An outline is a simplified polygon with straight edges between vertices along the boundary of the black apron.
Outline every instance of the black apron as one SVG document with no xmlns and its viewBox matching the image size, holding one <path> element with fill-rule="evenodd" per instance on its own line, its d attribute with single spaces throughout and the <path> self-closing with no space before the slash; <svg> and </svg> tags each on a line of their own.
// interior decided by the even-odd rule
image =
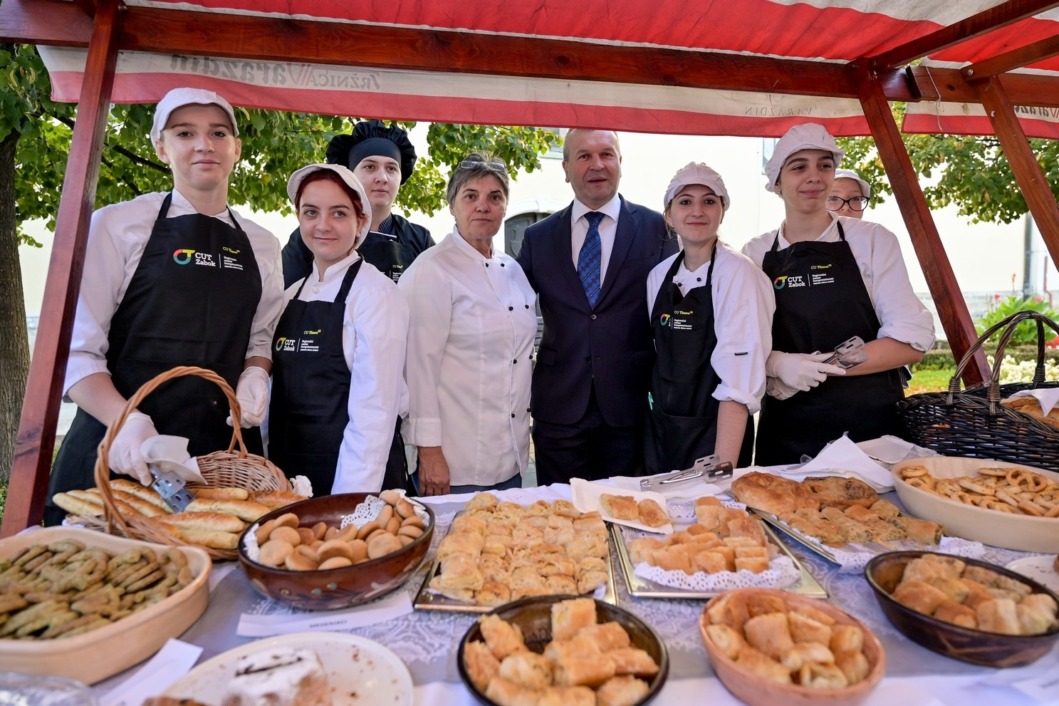
<svg viewBox="0 0 1059 706">
<path fill-rule="evenodd" d="M 229 210 L 234 227 L 217 218 L 196 213 L 166 218 L 172 199 L 171 193 L 165 197 L 139 263 L 126 292 L 112 319 L 108 334 L 107 365 L 117 392 L 128 399 L 149 379 L 176 366 L 198 366 L 215 371 L 235 389 L 245 364 L 254 315 L 261 299 L 262 281 L 249 239 Z M 159 434 L 188 437 L 190 454 L 196 456 L 228 448 L 233 430 L 225 423 L 230 409 L 223 392 L 215 384 L 196 377 L 184 377 L 169 381 L 147 396 L 137 409 L 150 416 Z M 97 449 L 107 427 L 79 408 L 56 458 L 49 486 L 49 500 L 56 492 L 93 487 Z M 262 453 L 259 428 L 242 430 L 250 452 Z M 56 515 L 49 509 L 49 522 Z"/>
<path fill-rule="evenodd" d="M 378 231 L 369 231 L 357 249 L 358 254 L 366 261 L 374 266 L 381 272 L 396 283 L 403 273 L 406 264 L 403 257 L 401 245 L 396 235 Z"/>
<path fill-rule="evenodd" d="M 269 458 L 289 476 L 304 475 L 311 481 L 315 496 L 330 494 L 335 478 L 344 432 L 349 422 L 348 405 L 351 372 L 344 357 L 342 339 L 347 296 L 364 260 L 360 259 L 349 267 L 334 301 L 299 301 L 298 296 L 305 285 L 304 281 L 280 318 L 275 334 L 273 352 L 273 388 L 269 417 Z M 405 488 L 406 468 L 395 464 L 393 443 L 382 488 Z M 405 459 L 399 433 L 400 422 L 398 418 L 394 441 Z M 357 490 L 376 492 L 381 489 L 364 487 Z"/>
<path fill-rule="evenodd" d="M 651 419 L 658 472 L 688 469 L 698 458 L 714 453 L 720 402 L 712 396 L 721 380 L 711 365 L 711 356 L 717 344 L 712 299 L 712 276 L 716 254 L 716 241 L 704 285 L 693 289 L 685 296 L 672 280 L 684 260 L 684 252 L 680 253 L 667 273 L 659 290 L 651 316 L 656 355 L 651 384 Z M 738 463 L 740 467 L 750 465 L 753 444 L 753 421 L 749 417 Z"/>
<path fill-rule="evenodd" d="M 776 310 L 773 320 L 773 350 L 796 353 L 827 352 L 856 334 L 866 342 L 877 339 L 880 323 L 840 222 L 837 222 L 840 240 L 835 242 L 812 241 L 795 243 L 783 250 L 778 250 L 778 233 L 761 266 L 773 283 L 776 299 Z M 903 398 L 903 385 L 898 369 L 868 375 L 845 377 L 833 376 L 806 392 L 799 392 L 785 401 L 765 396 L 759 422 L 755 462 L 759 465 L 789 464 L 799 462 L 802 455 L 814 456 L 829 442 L 847 432 L 854 442 L 899 433 L 896 402 Z"/>
</svg>

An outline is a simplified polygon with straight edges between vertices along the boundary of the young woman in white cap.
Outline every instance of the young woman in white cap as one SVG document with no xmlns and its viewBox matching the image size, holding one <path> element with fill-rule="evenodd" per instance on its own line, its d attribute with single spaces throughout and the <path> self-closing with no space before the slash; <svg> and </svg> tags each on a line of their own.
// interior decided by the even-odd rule
<svg viewBox="0 0 1059 706">
<path fill-rule="evenodd" d="M 879 224 L 837 216 L 826 209 L 836 170 L 844 154 L 827 131 L 818 124 L 795 125 L 779 140 L 765 169 L 768 180 L 766 188 L 783 198 L 786 216 L 780 227 L 747 243 L 743 250 L 772 280 L 777 307 L 773 322 L 773 349 L 765 366 L 769 379 L 757 433 L 755 463 L 761 465 L 797 463 L 803 454 L 814 456 L 829 442 L 847 432 L 852 440 L 859 441 L 899 432 L 895 403 L 903 397 L 904 367 L 919 360 L 934 342 L 932 317 L 912 290 L 896 237 Z M 864 339 L 866 360 L 848 370 L 825 362 L 836 347 L 854 335 Z"/>
<path fill-rule="evenodd" d="M 854 171 L 845 169 L 836 169 L 835 178 L 827 203 L 828 210 L 839 216 L 861 219 L 869 202 L 871 193 L 869 184 Z"/>
<path fill-rule="evenodd" d="M 259 426 L 267 409 L 271 335 L 283 303 L 278 241 L 271 233 L 233 212 L 227 205 L 228 179 L 240 156 L 241 144 L 232 106 L 216 92 L 182 87 L 169 92 L 157 105 L 150 137 L 159 158 L 173 170 L 173 191 L 149 194 L 95 211 L 91 221 L 64 391 L 79 407 L 58 454 L 49 487 L 49 500 L 56 492 L 94 486 L 93 470 L 99 442 L 128 399 L 147 380 L 178 365 L 194 365 L 217 371 L 238 392 L 244 426 Z M 140 449 L 143 441 L 160 433 L 189 438 L 189 453 L 197 456 L 229 446 L 228 403 L 218 387 L 199 378 L 187 377 L 171 382 L 145 400 L 126 421 L 110 447 L 110 470 L 134 476 L 145 484 L 152 482 Z M 253 428 L 243 435 L 252 451 L 261 452 L 260 435 Z M 46 515 L 47 523 L 59 522 L 63 513 L 49 504 Z"/>
<path fill-rule="evenodd" d="M 363 185 L 345 166 L 329 164 L 312 164 L 295 171 L 286 189 L 297 210 L 301 235 L 314 258 L 310 275 L 286 290 L 287 305 L 275 331 L 273 387 L 269 417 L 269 458 L 290 475 L 305 475 L 312 483 L 315 495 L 405 487 L 405 477 L 384 477 L 394 431 L 394 420 L 407 410 L 407 390 L 403 377 L 409 311 L 395 284 L 360 256 L 355 248 L 366 235 L 371 224 L 371 211 Z"/>
<path fill-rule="evenodd" d="M 684 248 L 652 269 L 647 281 L 647 297 L 657 356 L 651 382 L 651 425 L 658 471 L 688 469 L 698 458 L 716 453 L 721 459 L 743 467 L 750 464 L 753 445 L 753 424 L 751 415 L 758 411 L 765 389 L 764 363 L 771 347 L 771 321 L 775 305 L 768 279 L 753 262 L 718 239 L 718 231 L 730 202 L 722 177 L 703 163 L 690 163 L 676 172 L 664 196 L 664 216 L 668 226 L 679 235 Z"/>
<path fill-rule="evenodd" d="M 358 246 L 358 251 L 364 259 L 396 282 L 419 254 L 435 244 L 428 230 L 391 211 L 401 186 L 411 177 L 418 156 L 405 130 L 396 124 L 387 125 L 378 119 L 357 123 L 350 134 L 339 134 L 332 138 L 327 148 L 326 159 L 328 163 L 348 166 L 364 187 L 369 199 L 372 216 L 369 233 Z M 312 256 L 296 229 L 283 249 L 284 285 L 289 286 L 310 273 Z"/>
</svg>

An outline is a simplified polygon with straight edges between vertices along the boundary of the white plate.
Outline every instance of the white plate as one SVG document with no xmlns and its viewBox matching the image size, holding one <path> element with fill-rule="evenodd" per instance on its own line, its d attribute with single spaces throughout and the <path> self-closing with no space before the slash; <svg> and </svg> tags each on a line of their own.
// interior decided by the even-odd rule
<svg viewBox="0 0 1059 706">
<path fill-rule="evenodd" d="M 1021 574 L 1038 582 L 1059 594 L 1059 574 L 1054 565 L 1056 558 L 1053 554 L 1040 556 L 1023 557 L 1007 564 L 1006 568 Z"/>
<path fill-rule="evenodd" d="M 319 657 L 329 680 L 335 706 L 340 706 L 385 704 L 389 706 L 411 706 L 413 699 L 413 683 L 407 667 L 392 651 L 376 642 L 350 633 L 307 632 L 274 637 L 256 641 L 225 652 L 200 665 L 166 689 L 162 695 L 177 698 L 191 698 L 212 704 L 218 704 L 224 684 L 233 677 L 237 660 L 242 656 L 275 647 L 306 648 L 313 650 Z"/>
</svg>

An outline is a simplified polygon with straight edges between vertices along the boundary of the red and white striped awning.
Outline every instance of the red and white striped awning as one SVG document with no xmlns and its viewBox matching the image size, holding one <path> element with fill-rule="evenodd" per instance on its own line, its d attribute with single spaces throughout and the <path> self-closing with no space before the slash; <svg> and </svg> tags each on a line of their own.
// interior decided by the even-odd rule
<svg viewBox="0 0 1059 706">
<path fill-rule="evenodd" d="M 154 102 L 169 88 L 188 84 L 213 88 L 241 106 L 358 116 L 468 123 L 607 127 L 621 130 L 677 134 L 780 135 L 792 124 L 812 120 L 826 124 L 836 135 L 871 134 L 857 98 L 679 86 L 678 77 L 659 76 L 656 83 L 530 77 L 508 73 L 467 73 L 403 67 L 414 46 L 393 46 L 394 68 L 355 65 L 359 46 L 348 46 L 349 65 L 122 51 L 112 97 L 117 102 Z M 127 0 L 128 7 L 188 12 L 205 27 L 225 14 L 282 20 L 293 30 L 276 42 L 298 42 L 297 25 L 316 23 L 436 31 L 441 39 L 453 32 L 473 47 L 476 41 L 496 38 L 562 40 L 601 46 L 673 50 L 684 66 L 693 66 L 700 57 L 773 58 L 836 65 L 864 62 L 1008 3 L 1003 0 L 742 0 L 687 2 L 627 0 L 477 0 L 179 0 Z M 1052 9 L 955 44 L 925 58 L 924 67 L 958 69 L 1059 34 L 1059 10 Z M 909 103 L 905 131 L 990 134 L 994 131 L 980 104 L 923 101 Z M 41 47 L 58 101 L 77 101 L 87 52 L 82 48 Z M 1015 108 L 1024 130 L 1030 136 L 1059 138 L 1059 108 L 1027 105 Z M 1059 78 L 1059 58 L 1052 56 L 1016 71 Z"/>
</svg>

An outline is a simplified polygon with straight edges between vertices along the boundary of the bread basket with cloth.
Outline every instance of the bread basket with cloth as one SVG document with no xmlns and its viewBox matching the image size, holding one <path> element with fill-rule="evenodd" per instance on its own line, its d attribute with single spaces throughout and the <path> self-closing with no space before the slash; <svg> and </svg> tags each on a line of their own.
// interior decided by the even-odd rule
<svg viewBox="0 0 1059 706">
<path fill-rule="evenodd" d="M 95 468 L 95 480 L 104 511 L 101 517 L 80 516 L 77 520 L 89 527 L 101 529 L 109 533 L 174 546 L 189 545 L 202 547 L 214 560 L 233 560 L 237 558 L 236 541 L 243 526 L 253 520 L 257 504 L 253 499 L 264 494 L 291 495 L 291 485 L 283 471 L 263 457 L 247 452 L 240 426 L 241 411 L 236 396 L 226 381 L 213 371 L 193 366 L 180 366 L 160 374 L 147 382 L 130 397 L 121 413 L 107 431 L 100 445 Z M 187 508 L 189 517 L 177 519 L 164 504 L 151 506 L 153 498 L 135 506 L 148 512 L 139 512 L 120 500 L 114 486 L 120 484 L 145 498 L 150 498 L 150 489 L 128 481 L 112 481 L 107 461 L 111 444 L 128 417 L 147 395 L 166 382 L 182 376 L 198 376 L 221 387 L 230 407 L 233 426 L 231 441 L 227 449 L 197 457 L 198 467 L 205 484 L 188 484 L 187 489 L 197 500 Z M 204 489 L 228 489 L 222 494 L 214 494 Z M 217 526 L 211 524 L 215 519 L 225 523 Z M 262 515 L 273 508 L 263 507 Z"/>
<path fill-rule="evenodd" d="M 898 411 L 905 425 L 908 440 L 944 455 L 1003 460 L 1059 471 L 1059 419 L 1059 412 L 1041 409 L 1041 396 L 1047 401 L 1053 389 L 1059 388 L 1059 381 L 1045 381 L 1045 326 L 1059 334 L 1059 324 L 1038 312 L 1021 310 L 986 330 L 962 357 L 946 391 L 911 395 L 898 403 Z M 1026 321 L 1035 322 L 1037 331 L 1036 365 L 1032 382 L 999 384 L 1000 372 L 1006 349 L 1017 326 Z M 961 390 L 961 375 L 979 349 L 997 332 L 1001 331 L 989 381 Z M 1023 391 L 1034 391 L 1034 397 L 1011 397 Z"/>
</svg>

